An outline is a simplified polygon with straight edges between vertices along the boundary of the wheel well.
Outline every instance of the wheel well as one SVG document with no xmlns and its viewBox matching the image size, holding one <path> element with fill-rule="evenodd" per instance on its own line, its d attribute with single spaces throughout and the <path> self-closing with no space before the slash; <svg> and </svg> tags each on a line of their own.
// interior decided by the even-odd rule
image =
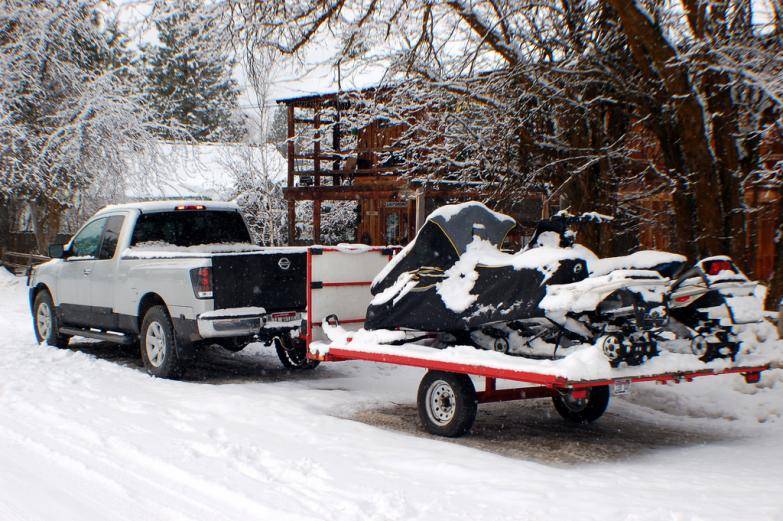
<svg viewBox="0 0 783 521">
<path fill-rule="evenodd" d="M 164 300 L 158 295 L 154 293 L 148 293 L 142 297 L 139 306 L 137 317 L 138 327 L 140 331 L 141 326 L 144 316 L 149 309 L 154 306 L 159 305 L 166 307 Z"/>
<path fill-rule="evenodd" d="M 46 291 L 53 297 L 51 290 L 43 283 L 38 283 L 33 289 L 29 296 L 30 300 L 30 306 L 32 310 L 36 298 L 41 291 Z"/>
</svg>

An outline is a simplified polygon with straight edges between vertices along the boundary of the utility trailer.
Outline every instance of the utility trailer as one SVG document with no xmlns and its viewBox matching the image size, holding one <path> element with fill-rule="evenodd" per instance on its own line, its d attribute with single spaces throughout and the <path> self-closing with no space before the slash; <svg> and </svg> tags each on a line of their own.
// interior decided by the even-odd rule
<svg viewBox="0 0 783 521">
<path fill-rule="evenodd" d="M 456 438 L 469 431 L 475 419 L 478 404 L 526 399 L 551 398 L 558 413 L 567 421 L 586 424 L 597 420 L 606 410 L 611 394 L 624 394 L 632 383 L 652 381 L 682 383 L 701 377 L 738 373 L 749 383 L 758 382 L 763 371 L 769 368 L 768 362 L 759 357 L 750 356 L 735 363 L 723 360 L 705 363 L 692 355 L 674 354 L 658 357 L 640 366 L 612 369 L 607 362 L 606 368 L 595 372 L 574 370 L 574 365 L 562 360 L 535 360 L 461 346 L 439 349 L 413 344 L 382 344 L 365 341 L 373 335 L 349 332 L 361 327 L 364 321 L 364 313 L 371 298 L 370 289 L 373 280 L 395 252 L 391 248 L 341 248 L 310 248 L 307 255 L 307 325 L 305 332 L 308 359 L 324 362 L 359 360 L 424 368 L 427 372 L 422 379 L 417 394 L 418 414 L 426 430 L 434 434 Z M 325 323 L 345 329 L 342 340 L 332 341 L 325 334 Z M 498 389 L 498 380 L 512 381 L 526 386 Z M 471 376 L 484 378 L 484 390 L 476 391 Z"/>
</svg>

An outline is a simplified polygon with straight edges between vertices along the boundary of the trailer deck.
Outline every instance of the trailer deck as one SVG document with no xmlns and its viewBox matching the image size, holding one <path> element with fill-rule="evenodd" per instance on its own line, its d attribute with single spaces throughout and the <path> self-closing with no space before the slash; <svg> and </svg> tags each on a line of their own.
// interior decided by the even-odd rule
<svg viewBox="0 0 783 521">
<path fill-rule="evenodd" d="M 555 389 L 583 389 L 597 386 L 612 385 L 617 383 L 654 381 L 663 382 L 689 382 L 696 378 L 724 374 L 742 374 L 749 383 L 757 382 L 761 372 L 769 368 L 769 363 L 723 364 L 719 367 L 702 364 L 708 367 L 683 371 L 653 372 L 643 366 L 610 370 L 616 374 L 606 378 L 574 378 L 550 373 L 515 369 L 512 364 L 505 368 L 496 364 L 490 365 L 449 361 L 443 357 L 437 357 L 438 351 L 449 351 L 430 348 L 436 356 L 428 357 L 417 356 L 402 346 L 383 346 L 398 353 L 382 352 L 351 348 L 350 343 L 345 347 L 329 346 L 326 354 L 310 353 L 311 358 L 321 361 L 343 361 L 358 360 L 424 368 L 425 369 L 465 374 L 499 380 L 506 380 L 543 386 Z M 545 360 L 531 360 L 531 362 L 548 362 Z"/>
<path fill-rule="evenodd" d="M 556 409 L 565 419 L 580 423 L 596 421 L 606 409 L 611 391 L 621 395 L 635 382 L 689 382 L 697 378 L 725 374 L 741 374 L 749 384 L 758 382 L 763 371 L 769 368 L 769 361 L 759 355 L 747 355 L 736 361 L 721 359 L 705 363 L 692 354 L 664 352 L 639 366 L 612 368 L 599 349 L 586 348 L 560 359 L 533 359 L 483 350 L 468 346 L 453 346 L 442 349 L 416 344 L 398 344 L 378 341 L 378 332 L 350 332 L 362 325 L 367 304 L 370 300 L 370 282 L 390 258 L 391 250 L 379 248 L 353 250 L 341 248 L 308 249 L 307 280 L 308 327 L 304 333 L 308 358 L 323 362 L 358 360 L 424 368 L 428 370 L 420 383 L 417 400 L 420 419 L 429 432 L 445 436 L 459 436 L 467 432 L 475 419 L 477 404 L 525 399 L 552 398 Z M 498 379 L 526 384 L 522 387 L 498 389 Z M 477 392 L 470 376 L 484 377 L 484 388 Z M 339 333 L 330 338 L 326 333 L 330 326 Z M 393 336 L 398 332 L 384 332 Z"/>
</svg>

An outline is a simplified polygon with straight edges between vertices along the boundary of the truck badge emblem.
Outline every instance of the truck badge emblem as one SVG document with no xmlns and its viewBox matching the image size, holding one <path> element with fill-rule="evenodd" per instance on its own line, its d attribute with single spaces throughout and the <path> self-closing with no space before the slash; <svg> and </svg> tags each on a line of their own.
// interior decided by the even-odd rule
<svg viewBox="0 0 783 521">
<path fill-rule="evenodd" d="M 288 270 L 290 267 L 291 263 L 289 259 L 285 257 L 283 257 L 279 259 L 278 264 L 279 267 L 284 270 Z"/>
</svg>

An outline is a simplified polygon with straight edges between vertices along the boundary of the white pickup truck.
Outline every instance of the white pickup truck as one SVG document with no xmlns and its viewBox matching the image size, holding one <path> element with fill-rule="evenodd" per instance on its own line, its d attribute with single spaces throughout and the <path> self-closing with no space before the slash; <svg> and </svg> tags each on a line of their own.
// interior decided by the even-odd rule
<svg viewBox="0 0 783 521">
<path fill-rule="evenodd" d="M 247 227 L 234 203 L 203 201 L 160 201 L 108 206 L 94 215 L 66 245 L 50 245 L 49 255 L 53 259 L 31 270 L 28 283 L 36 338 L 52 346 L 65 347 L 73 335 L 124 344 L 139 343 L 144 365 L 150 374 L 161 377 L 178 377 L 198 347 L 214 344 L 236 351 L 255 340 L 274 342 L 283 365 L 293 369 L 310 369 L 316 364 L 306 359 L 304 342 L 299 335 L 303 313 L 306 308 L 306 250 L 302 248 L 263 248 L 252 244 Z"/>
</svg>

